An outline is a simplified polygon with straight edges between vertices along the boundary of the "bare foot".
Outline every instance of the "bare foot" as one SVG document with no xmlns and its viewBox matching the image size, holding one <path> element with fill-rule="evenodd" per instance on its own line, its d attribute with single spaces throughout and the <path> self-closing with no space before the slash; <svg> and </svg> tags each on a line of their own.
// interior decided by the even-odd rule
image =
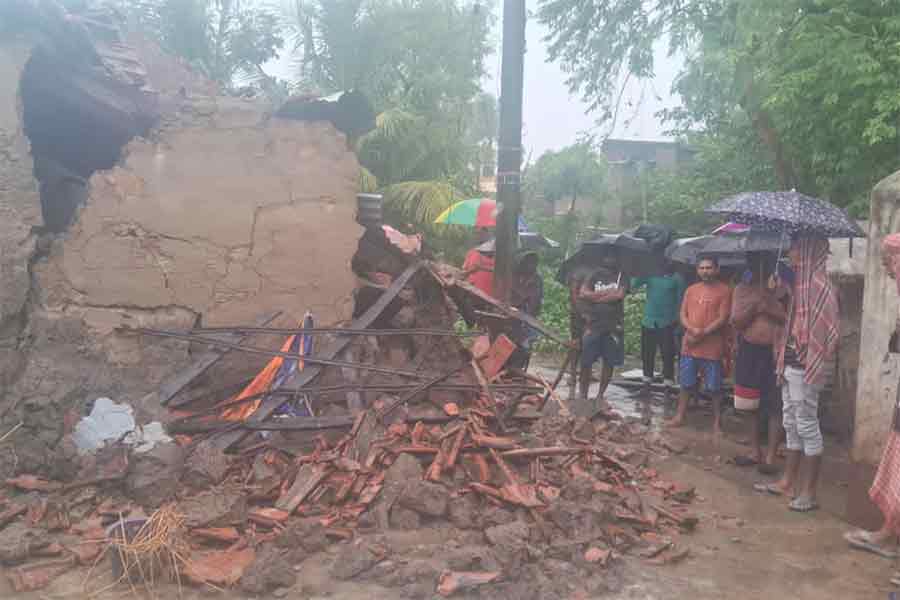
<svg viewBox="0 0 900 600">
<path fill-rule="evenodd" d="M 677 416 L 664 422 L 665 427 L 674 428 L 681 428 L 684 424 L 684 416 Z"/>
</svg>

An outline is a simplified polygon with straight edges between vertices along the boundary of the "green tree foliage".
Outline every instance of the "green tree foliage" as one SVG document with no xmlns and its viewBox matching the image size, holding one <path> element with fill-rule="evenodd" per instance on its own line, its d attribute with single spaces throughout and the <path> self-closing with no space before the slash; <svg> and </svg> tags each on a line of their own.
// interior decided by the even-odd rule
<svg viewBox="0 0 900 600">
<path fill-rule="evenodd" d="M 123 11 L 141 31 L 157 40 L 164 49 L 187 60 L 193 66 L 227 88 L 234 87 L 238 80 L 255 81 L 266 78 L 261 66 L 277 56 L 284 44 L 279 14 L 248 0 L 119 0 L 118 4 Z"/>
<path fill-rule="evenodd" d="M 605 165 L 589 140 L 584 140 L 558 151 L 547 151 L 531 166 L 526 169 L 524 190 L 531 210 L 539 212 L 545 208 L 538 203 L 554 204 L 559 201 L 567 202 L 568 207 L 561 233 L 564 253 L 568 250 L 574 241 L 578 223 L 585 220 L 576 213 L 576 203 L 587 198 L 593 207 L 597 208 L 602 199 L 605 188 L 606 170 Z"/>
<path fill-rule="evenodd" d="M 490 52 L 488 34 L 493 18 L 491 9 L 481 4 L 469 4 L 453 0 L 292 0 L 289 19 L 301 88 L 324 93 L 355 87 L 370 97 L 379 115 L 376 129 L 358 141 L 359 158 L 384 192 L 387 204 L 394 203 L 405 217 L 416 220 L 432 218 L 452 202 L 475 192 L 479 167 L 492 150 L 496 127 L 496 100 L 480 92 L 485 58 Z"/>
<path fill-rule="evenodd" d="M 859 206 L 873 182 L 898 167 L 900 91 L 900 14 L 895 3 L 871 0 L 662 0 L 651 7 L 642 1 L 627 0 L 587 3 L 571 0 L 543 0 L 538 16 L 550 29 L 550 55 L 563 63 L 571 74 L 569 85 L 600 111 L 601 119 L 612 119 L 620 83 L 627 77 L 645 78 L 653 75 L 653 45 L 667 39 L 671 51 L 685 55 L 686 66 L 675 86 L 684 106 L 665 115 L 679 132 L 702 131 L 738 150 L 747 139 L 730 125 L 740 114 L 764 150 L 759 156 L 771 165 L 778 187 L 794 187 L 844 205 Z"/>
</svg>

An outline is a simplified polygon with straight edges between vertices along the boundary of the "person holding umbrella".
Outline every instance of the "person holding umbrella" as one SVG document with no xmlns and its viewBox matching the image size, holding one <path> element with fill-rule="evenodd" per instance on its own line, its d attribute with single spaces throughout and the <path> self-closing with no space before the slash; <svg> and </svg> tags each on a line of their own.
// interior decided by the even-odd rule
<svg viewBox="0 0 900 600">
<path fill-rule="evenodd" d="M 479 244 L 467 252 L 463 266 L 463 277 L 470 283 L 488 295 L 493 296 L 493 275 L 495 263 L 495 244 L 490 238 L 490 232 L 485 228 L 477 230 Z"/>
<path fill-rule="evenodd" d="M 795 237 L 789 251 L 789 258 L 795 275 L 787 321 L 776 343 L 776 372 L 782 385 L 783 405 L 783 423 L 786 434 L 787 459 L 783 477 L 775 484 L 755 484 L 754 489 L 776 495 L 792 495 L 789 509 L 800 512 L 808 512 L 818 509 L 816 494 L 824 446 L 818 415 L 819 394 L 828 380 L 828 363 L 835 355 L 839 341 L 838 296 L 826 270 L 829 247 L 827 238 L 806 234 Z M 798 488 L 798 480 L 802 468 L 806 476 Z"/>
<path fill-rule="evenodd" d="M 773 276 L 777 257 L 771 252 L 752 252 L 747 255 L 749 277 L 735 287 L 732 304 L 731 323 L 738 336 L 734 394 L 736 408 L 754 412 L 751 432 L 752 455 L 735 457 L 735 463 L 739 466 L 759 465 L 759 471 L 769 475 L 773 472 L 777 449 L 783 436 L 781 402 L 781 394 L 777 384 L 773 346 L 787 317 L 786 307 L 782 302 L 788 291 L 776 285 Z M 768 423 L 768 441 L 765 458 L 760 445 L 760 435 L 764 418 Z"/>
<path fill-rule="evenodd" d="M 581 350 L 580 397 L 583 405 L 587 405 L 588 395 L 594 362 L 602 359 L 603 366 L 598 393 L 592 406 L 596 411 L 602 407 L 606 390 L 612 378 L 614 369 L 624 364 L 624 300 L 629 288 L 629 278 L 621 272 L 617 255 L 611 251 L 600 257 L 600 266 L 595 268 L 577 284 L 577 295 L 575 299 L 575 307 L 584 325 Z"/>
</svg>

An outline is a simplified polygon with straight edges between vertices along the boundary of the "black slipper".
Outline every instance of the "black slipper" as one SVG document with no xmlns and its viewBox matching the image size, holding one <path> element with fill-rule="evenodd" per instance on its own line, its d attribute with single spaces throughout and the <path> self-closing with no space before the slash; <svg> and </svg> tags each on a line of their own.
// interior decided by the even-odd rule
<svg viewBox="0 0 900 600">
<path fill-rule="evenodd" d="M 743 455 L 739 455 L 734 457 L 733 461 L 736 466 L 743 467 L 747 467 L 757 465 L 758 461 L 751 457 Z"/>
</svg>

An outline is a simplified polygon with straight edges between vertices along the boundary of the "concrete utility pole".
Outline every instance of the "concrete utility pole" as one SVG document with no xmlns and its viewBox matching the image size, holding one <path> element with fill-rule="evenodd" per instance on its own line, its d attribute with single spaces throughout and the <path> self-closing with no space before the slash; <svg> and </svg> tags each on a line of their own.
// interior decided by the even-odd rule
<svg viewBox="0 0 900 600">
<path fill-rule="evenodd" d="M 502 209 L 497 219 L 496 234 L 496 257 L 494 277 L 494 295 L 505 303 L 510 301 L 515 255 L 518 243 L 518 220 L 521 209 L 521 195 L 520 174 L 522 155 L 521 146 L 526 13 L 525 0 L 504 0 L 500 112 L 497 171 L 497 200 Z"/>
</svg>

